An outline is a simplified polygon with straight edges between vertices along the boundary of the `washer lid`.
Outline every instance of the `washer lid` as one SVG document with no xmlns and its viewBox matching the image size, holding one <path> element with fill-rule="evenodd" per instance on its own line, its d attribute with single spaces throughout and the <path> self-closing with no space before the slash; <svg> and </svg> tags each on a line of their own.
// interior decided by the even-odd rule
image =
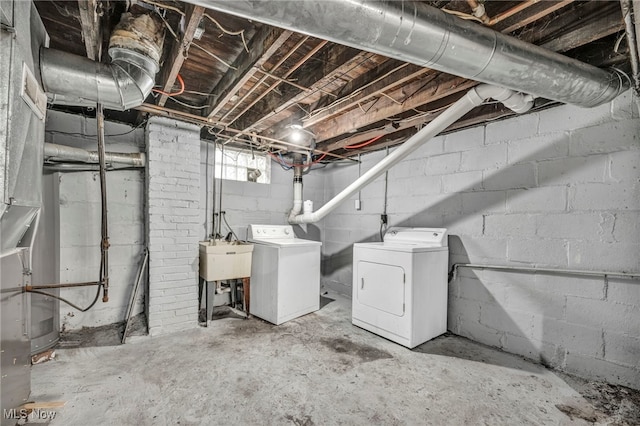
<svg viewBox="0 0 640 426">
<path fill-rule="evenodd" d="M 259 244 L 267 245 L 277 247 L 292 247 L 315 246 L 321 246 L 323 243 L 316 241 L 297 238 L 280 238 L 282 239 L 274 238 L 264 239 L 254 238 L 249 241 Z"/>
<path fill-rule="evenodd" d="M 419 228 L 397 227 L 391 227 L 384 236 L 384 243 L 417 245 L 416 244 L 424 246 L 435 247 L 448 247 L 447 229 L 443 228 Z"/>
<path fill-rule="evenodd" d="M 444 251 L 448 250 L 448 246 L 442 246 L 419 243 L 410 243 L 378 242 L 371 243 L 358 243 L 354 244 L 354 247 L 363 248 L 386 251 L 403 252 L 412 253 L 429 252 Z"/>
</svg>

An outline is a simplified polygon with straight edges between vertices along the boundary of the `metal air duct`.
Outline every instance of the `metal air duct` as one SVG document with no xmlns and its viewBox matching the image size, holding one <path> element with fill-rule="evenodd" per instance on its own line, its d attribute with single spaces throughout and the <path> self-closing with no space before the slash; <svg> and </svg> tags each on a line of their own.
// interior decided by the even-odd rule
<svg viewBox="0 0 640 426">
<path fill-rule="evenodd" d="M 223 12 L 287 29 L 467 78 L 582 107 L 593 107 L 610 101 L 628 88 L 628 78 L 616 70 L 606 71 L 537 46 L 527 43 L 472 22 L 463 20 L 423 3 L 404 1 L 323 0 L 284 0 L 280 1 L 262 0 L 187 0 L 190 2 Z"/>
<path fill-rule="evenodd" d="M 101 102 L 106 109 L 125 110 L 142 104 L 153 88 L 161 57 L 164 37 L 164 26 L 149 15 L 134 16 L 129 13 L 125 13 L 111 35 L 108 52 L 111 58 L 109 65 L 80 56 L 52 49 L 42 48 L 41 53 L 41 75 L 44 88 L 48 95 L 49 102 L 56 104 L 83 106 L 94 106 Z"/>
<path fill-rule="evenodd" d="M 79 148 L 49 143 L 44 143 L 44 154 L 45 160 L 68 161 L 74 161 L 97 164 L 99 161 L 99 153 L 96 151 L 89 151 Z M 105 161 L 108 163 L 116 163 L 136 167 L 144 167 L 146 163 L 146 157 L 144 153 L 127 153 L 105 152 Z"/>
</svg>

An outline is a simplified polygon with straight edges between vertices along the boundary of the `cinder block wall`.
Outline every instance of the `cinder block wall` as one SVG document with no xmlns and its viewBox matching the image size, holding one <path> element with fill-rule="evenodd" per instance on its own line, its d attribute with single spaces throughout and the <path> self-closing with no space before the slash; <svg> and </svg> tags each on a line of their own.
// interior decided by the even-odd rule
<svg viewBox="0 0 640 426">
<path fill-rule="evenodd" d="M 60 322 L 62 330 L 69 330 L 104 325 L 122 321 L 126 312 L 144 244 L 144 169 L 107 172 L 109 222 L 110 232 L 110 299 L 108 303 L 99 302 L 88 312 L 81 312 L 61 302 L 60 307 Z M 101 219 L 100 185 L 97 172 L 57 173 L 59 197 L 55 202 L 59 204 L 59 216 L 57 225 L 60 229 L 59 254 L 60 282 L 65 283 L 92 281 L 98 280 L 100 259 Z M 77 147 L 93 151 L 97 150 L 96 130 L 96 120 L 56 111 L 48 111 L 47 116 L 45 141 Z M 123 152 L 144 152 L 144 129 L 132 130 L 130 126 L 105 122 L 106 151 Z M 82 307 L 88 306 L 95 297 L 95 288 L 60 289 L 60 295 Z M 140 292 L 133 314 L 142 313 L 144 292 Z M 55 283 L 57 277 L 41 277 L 41 284 Z"/>
<path fill-rule="evenodd" d="M 388 207 L 390 226 L 448 227 L 451 263 L 474 263 L 567 269 L 640 272 L 640 119 L 629 92 L 609 104 L 592 109 L 563 106 L 437 137 L 389 172 Z M 453 333 L 586 377 L 640 387 L 640 282 L 635 280 L 564 275 L 505 272 L 460 268 L 458 276 L 450 285 L 448 327 Z M 352 243 L 378 239 L 379 217 L 383 207 L 383 177 L 362 191 L 363 210 L 355 211 L 353 201 L 344 204 L 325 220 L 323 284 L 350 295 Z M 325 172 L 325 195 L 328 199 L 358 176 L 357 166 L 335 166 Z M 384 151 L 363 156 L 363 172 L 381 159 Z"/>
<path fill-rule="evenodd" d="M 200 234 L 199 214 L 200 172 L 200 127 L 170 119 L 153 117 L 149 121 L 147 127 L 147 201 L 148 221 L 147 240 L 149 251 L 149 287 L 148 310 L 149 331 L 151 335 L 156 335 L 183 330 L 197 326 L 198 304 L 198 242 Z"/>
<path fill-rule="evenodd" d="M 283 170 L 277 163 L 271 161 L 271 184 L 225 180 L 222 184 L 222 210 L 226 212 L 226 220 L 240 239 L 246 239 L 248 224 L 287 224 L 287 218 L 293 202 L 293 171 Z M 202 141 L 200 159 L 201 178 L 200 189 L 200 218 L 199 239 L 203 239 L 212 231 L 213 185 L 212 181 L 213 171 L 213 146 L 209 147 L 210 162 L 207 175 L 206 170 L 206 143 Z M 324 198 L 324 175 L 317 171 L 313 171 L 303 177 L 303 195 L 305 200 L 313 200 L 315 208 L 321 206 Z M 322 236 L 321 230 L 322 223 L 294 227 L 297 237 L 320 241 Z M 219 180 L 216 180 L 216 211 L 219 211 Z M 222 235 L 229 232 L 223 222 L 222 227 Z M 208 186 L 205 179 L 209 179 Z"/>
</svg>

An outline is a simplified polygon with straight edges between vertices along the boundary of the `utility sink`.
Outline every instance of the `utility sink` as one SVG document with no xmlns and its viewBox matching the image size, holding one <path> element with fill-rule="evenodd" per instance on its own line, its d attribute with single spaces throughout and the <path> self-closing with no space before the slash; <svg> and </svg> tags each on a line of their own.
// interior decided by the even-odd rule
<svg viewBox="0 0 640 426">
<path fill-rule="evenodd" d="M 213 241 L 202 241 L 199 243 L 200 261 L 200 277 L 207 281 L 215 281 L 250 277 L 251 273 L 251 264 L 254 245 L 249 243 L 233 242 L 229 242 L 218 240 Z"/>
</svg>

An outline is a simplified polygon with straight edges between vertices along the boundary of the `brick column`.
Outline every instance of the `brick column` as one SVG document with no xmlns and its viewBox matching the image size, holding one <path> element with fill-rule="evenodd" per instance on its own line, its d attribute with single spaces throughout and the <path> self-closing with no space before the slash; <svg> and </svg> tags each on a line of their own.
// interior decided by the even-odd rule
<svg viewBox="0 0 640 426">
<path fill-rule="evenodd" d="M 154 117 L 148 121 L 146 136 L 148 161 L 147 170 L 147 210 L 148 218 L 147 241 L 149 252 L 149 290 L 147 303 L 150 336 L 189 329 L 197 326 L 198 306 L 198 257 L 200 169 L 200 130 L 197 126 L 170 119 Z"/>
</svg>

